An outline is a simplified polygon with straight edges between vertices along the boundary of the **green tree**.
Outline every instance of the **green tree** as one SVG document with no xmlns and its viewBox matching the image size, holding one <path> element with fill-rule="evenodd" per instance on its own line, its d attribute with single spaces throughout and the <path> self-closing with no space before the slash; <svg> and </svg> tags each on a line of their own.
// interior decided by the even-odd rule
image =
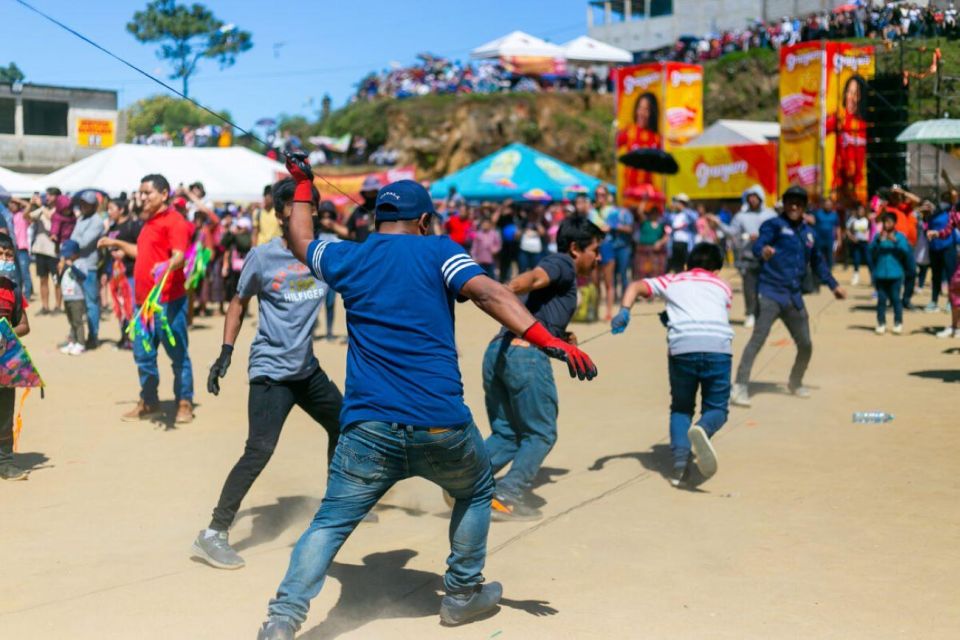
<svg viewBox="0 0 960 640">
<path fill-rule="evenodd" d="M 148 135 L 154 132 L 156 127 L 168 133 L 175 134 L 185 127 L 195 128 L 207 124 L 220 124 L 219 120 L 211 114 L 197 107 L 189 101 L 166 95 L 157 95 L 137 101 L 126 110 L 128 141 L 138 135 Z M 229 112 L 221 110 L 220 115 L 230 120 Z"/>
<path fill-rule="evenodd" d="M 0 83 L 7 83 L 11 84 L 15 82 L 20 82 L 25 78 L 24 74 L 15 63 L 11 62 L 7 67 L 0 66 Z"/>
<path fill-rule="evenodd" d="M 233 24 L 227 25 L 202 4 L 184 5 L 172 0 L 151 0 L 144 11 L 137 11 L 126 28 L 140 43 L 160 43 L 158 57 L 171 63 L 173 67 L 172 79 L 181 78 L 183 95 L 189 95 L 189 79 L 197 70 L 198 62 L 203 58 L 216 59 L 222 69 L 234 64 L 238 54 L 252 48 L 251 33 L 237 29 Z"/>
</svg>

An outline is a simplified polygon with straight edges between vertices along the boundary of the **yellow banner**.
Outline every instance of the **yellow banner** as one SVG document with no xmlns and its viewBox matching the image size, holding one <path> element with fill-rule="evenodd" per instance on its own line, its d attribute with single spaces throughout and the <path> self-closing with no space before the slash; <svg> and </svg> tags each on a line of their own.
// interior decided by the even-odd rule
<svg viewBox="0 0 960 640">
<path fill-rule="evenodd" d="M 93 119 L 77 118 L 77 142 L 79 146 L 103 148 L 113 146 L 115 142 L 115 124 L 113 120 Z"/>
<path fill-rule="evenodd" d="M 663 116 L 665 136 L 664 147 L 668 149 L 685 144 L 702 133 L 703 129 L 703 69 L 700 65 L 677 63 L 667 63 L 665 70 L 664 112 Z"/>
<path fill-rule="evenodd" d="M 675 148 L 671 152 L 679 166 L 679 173 L 669 178 L 670 194 L 685 193 L 693 199 L 727 199 L 740 198 L 746 189 L 758 185 L 764 189 L 767 197 L 767 204 L 772 206 L 777 198 L 776 170 L 777 164 L 777 145 L 773 143 L 763 144 Z"/>
<path fill-rule="evenodd" d="M 876 63 L 873 46 L 860 47 L 844 43 L 829 43 L 827 47 L 823 179 L 823 194 L 829 194 L 846 206 L 867 202 L 866 152 L 867 134 L 866 113 L 865 109 L 867 81 L 874 77 Z"/>
<path fill-rule="evenodd" d="M 662 115 L 664 71 L 660 62 L 616 68 L 616 154 L 618 158 L 628 152 L 636 149 L 653 148 L 662 148 L 663 119 Z M 617 162 L 617 194 L 621 203 L 637 200 L 644 191 L 653 190 L 662 192 L 662 177 L 644 171 L 627 167 Z"/>
<path fill-rule="evenodd" d="M 821 98 L 823 91 L 824 52 L 822 42 L 808 42 L 782 48 L 780 52 L 780 93 L 779 118 L 781 129 L 779 164 L 779 186 L 781 190 L 794 185 L 802 186 L 812 195 L 816 197 L 820 180 L 820 129 L 823 106 Z"/>
</svg>

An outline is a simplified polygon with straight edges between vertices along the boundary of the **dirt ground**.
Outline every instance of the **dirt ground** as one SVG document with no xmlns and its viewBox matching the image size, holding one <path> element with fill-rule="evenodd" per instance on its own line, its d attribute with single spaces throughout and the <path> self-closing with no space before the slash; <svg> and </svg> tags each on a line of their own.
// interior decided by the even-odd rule
<svg viewBox="0 0 960 640">
<path fill-rule="evenodd" d="M 807 382 L 815 391 L 811 400 L 794 399 L 783 390 L 794 351 L 784 328 L 778 325 L 756 363 L 754 408 L 734 409 L 716 441 L 721 471 L 698 491 L 673 490 L 660 472 L 667 460 L 668 387 L 664 331 L 654 314 L 659 305 L 641 305 L 626 335 L 600 337 L 584 346 L 600 366 L 600 378 L 589 384 L 570 381 L 562 364 L 555 367 L 561 399 L 560 438 L 539 480 L 545 518 L 537 523 L 492 524 L 486 576 L 503 582 L 505 599 L 495 616 L 457 629 L 438 626 L 440 576 L 445 566 L 448 512 L 436 487 L 413 479 L 393 489 L 378 506 L 379 524 L 361 525 L 343 547 L 300 638 L 444 639 L 637 638 L 866 638 L 960 638 L 960 506 L 960 428 L 954 411 L 960 379 L 960 341 L 936 340 L 931 334 L 948 320 L 945 314 L 908 313 L 905 335 L 876 337 L 870 290 L 861 286 L 843 303 L 825 293 L 808 298 L 815 348 Z M 137 398 L 137 376 L 130 354 L 106 347 L 82 357 L 63 356 L 55 349 L 68 327 L 62 316 L 35 318 L 27 343 L 49 386 L 45 401 L 33 394 L 26 404 L 19 462 L 33 469 L 28 481 L 0 483 L 0 565 L 6 583 L 0 603 L 0 639 L 252 639 L 283 573 L 293 544 L 318 505 L 324 483 L 325 433 L 297 409 L 291 416 L 273 460 L 251 491 L 230 537 L 248 565 L 236 573 L 216 570 L 189 558 L 191 541 L 206 524 L 226 474 L 241 452 L 246 432 L 246 353 L 254 323 L 248 320 L 219 398 L 204 391 L 207 370 L 219 349 L 222 320 L 202 318 L 190 335 L 198 404 L 196 422 L 176 428 L 162 422 L 125 424 L 118 418 Z M 482 353 L 496 326 L 471 305 L 458 310 L 458 338 L 468 402 L 482 431 L 487 432 L 480 374 Z M 317 341 L 316 354 L 333 379 L 343 384 L 346 347 Z M 889 410 L 897 419 L 885 425 L 851 424 L 853 410 Z M 747 340 L 739 298 L 735 306 L 735 364 Z M 162 363 L 162 392 L 173 412 L 170 369 Z M 607 329 L 597 324 L 574 327 L 582 341 Z M 111 316 L 102 335 L 113 340 L 119 333 Z"/>
</svg>

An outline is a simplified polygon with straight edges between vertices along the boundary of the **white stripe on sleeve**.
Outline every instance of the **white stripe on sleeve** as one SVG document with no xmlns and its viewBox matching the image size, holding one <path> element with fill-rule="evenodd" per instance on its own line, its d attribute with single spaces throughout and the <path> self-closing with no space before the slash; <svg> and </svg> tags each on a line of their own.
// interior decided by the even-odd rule
<svg viewBox="0 0 960 640">
<path fill-rule="evenodd" d="M 321 241 L 317 246 L 314 252 L 312 266 L 313 275 L 319 280 L 323 280 L 323 276 L 320 268 L 322 255 L 326 247 L 330 244 L 329 241 Z"/>
<path fill-rule="evenodd" d="M 445 275 L 445 284 L 449 287 L 452 280 L 455 275 L 459 272 L 466 268 L 473 266 L 477 266 L 475 262 L 471 259 L 472 260 L 463 261 L 457 264 L 457 266 L 450 271 L 446 277 Z"/>
</svg>

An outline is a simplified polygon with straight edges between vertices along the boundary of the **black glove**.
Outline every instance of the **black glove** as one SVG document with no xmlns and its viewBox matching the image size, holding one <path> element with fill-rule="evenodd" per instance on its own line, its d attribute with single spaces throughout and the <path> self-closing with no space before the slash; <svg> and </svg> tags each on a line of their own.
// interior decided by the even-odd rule
<svg viewBox="0 0 960 640">
<path fill-rule="evenodd" d="M 233 349 L 233 345 L 223 344 L 220 355 L 211 367 L 209 373 L 207 383 L 207 391 L 216 396 L 219 394 L 220 388 L 219 379 L 225 376 L 231 363 Z"/>
</svg>

